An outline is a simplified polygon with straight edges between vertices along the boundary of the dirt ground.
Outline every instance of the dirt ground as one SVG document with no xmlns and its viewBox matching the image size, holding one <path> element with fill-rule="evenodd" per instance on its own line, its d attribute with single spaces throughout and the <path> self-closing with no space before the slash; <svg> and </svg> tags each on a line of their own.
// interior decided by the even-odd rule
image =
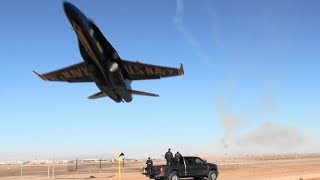
<svg viewBox="0 0 320 180">
<path fill-rule="evenodd" d="M 299 180 L 320 180 L 320 159 L 314 159 L 297 159 L 263 160 L 243 160 L 225 161 L 216 161 L 219 166 L 219 180 Z M 50 166 L 46 165 L 0 165 L 0 179 L 22 179 L 26 180 L 51 179 L 96 179 L 119 180 L 118 171 L 116 163 L 106 163 L 102 165 L 101 173 L 100 174 L 99 164 L 79 164 L 77 174 L 75 173 L 75 164 L 61 165 Z M 141 174 L 144 162 L 128 162 L 126 165 L 121 179 L 126 180 L 143 180 L 147 178 Z M 21 174 L 21 168 L 22 170 L 22 177 Z M 209 160 L 211 162 L 215 162 L 210 160 Z"/>
</svg>

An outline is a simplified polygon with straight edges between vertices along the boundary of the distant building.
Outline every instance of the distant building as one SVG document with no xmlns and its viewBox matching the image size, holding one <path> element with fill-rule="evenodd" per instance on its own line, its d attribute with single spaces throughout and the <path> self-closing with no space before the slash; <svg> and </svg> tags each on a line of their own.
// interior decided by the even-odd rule
<svg viewBox="0 0 320 180">
<path fill-rule="evenodd" d="M 68 160 L 32 160 L 25 163 L 28 164 L 53 164 L 51 163 L 60 164 L 65 164 L 69 162 Z"/>
<path fill-rule="evenodd" d="M 50 164 L 53 162 L 50 160 L 30 160 L 32 161 L 28 161 L 27 164 Z"/>
<path fill-rule="evenodd" d="M 92 163 L 99 162 L 99 159 L 84 159 L 79 161 L 82 163 Z"/>
<path fill-rule="evenodd" d="M 66 160 L 54 160 L 54 163 L 61 164 L 66 164 L 70 161 Z"/>
<path fill-rule="evenodd" d="M 0 165 L 20 165 L 25 163 L 22 161 L 0 161 Z"/>
</svg>

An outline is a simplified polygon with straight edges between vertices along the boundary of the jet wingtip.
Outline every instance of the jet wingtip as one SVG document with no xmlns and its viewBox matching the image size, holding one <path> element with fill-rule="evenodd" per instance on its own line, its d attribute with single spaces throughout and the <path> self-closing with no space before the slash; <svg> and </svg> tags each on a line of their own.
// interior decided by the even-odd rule
<svg viewBox="0 0 320 180">
<path fill-rule="evenodd" d="M 43 80 L 44 80 L 42 76 L 42 75 L 37 72 L 33 70 L 32 69 L 33 73 L 34 73 Z"/>
<path fill-rule="evenodd" d="M 184 64 L 180 63 L 179 74 L 180 75 L 184 75 L 184 70 L 183 65 Z"/>
</svg>

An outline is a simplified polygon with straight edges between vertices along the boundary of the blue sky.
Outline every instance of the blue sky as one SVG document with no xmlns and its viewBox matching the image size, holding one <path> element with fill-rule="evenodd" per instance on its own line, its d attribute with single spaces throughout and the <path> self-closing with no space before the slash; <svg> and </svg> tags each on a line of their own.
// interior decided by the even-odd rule
<svg viewBox="0 0 320 180">
<path fill-rule="evenodd" d="M 132 102 L 116 104 L 111 99 L 88 100 L 86 97 L 99 91 L 94 84 L 76 84 L 45 82 L 32 73 L 32 69 L 43 73 L 83 61 L 78 49 L 77 39 L 64 13 L 61 1 L 2 1 L 0 6 L 1 38 L 1 77 L 0 159 L 19 159 L 73 157 L 107 154 L 123 151 L 130 157 L 144 158 L 150 156 L 159 157 L 170 147 L 185 154 L 248 153 L 256 153 L 319 152 L 320 147 L 317 140 L 320 135 L 318 131 L 320 114 L 320 85 L 319 81 L 320 71 L 320 21 L 319 2 L 315 0 L 311 1 L 256 1 L 250 0 L 204 1 L 149 1 L 145 0 L 133 1 L 70 1 L 94 21 L 123 59 L 176 67 L 182 62 L 185 68 L 185 76 L 151 81 L 132 82 L 133 89 L 161 94 L 159 98 L 141 97 L 135 96 Z"/>
</svg>

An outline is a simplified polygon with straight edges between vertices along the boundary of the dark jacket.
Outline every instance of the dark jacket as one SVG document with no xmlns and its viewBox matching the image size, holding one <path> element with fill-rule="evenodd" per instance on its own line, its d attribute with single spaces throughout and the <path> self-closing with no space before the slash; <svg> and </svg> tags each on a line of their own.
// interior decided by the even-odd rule
<svg viewBox="0 0 320 180">
<path fill-rule="evenodd" d="M 172 161 L 173 159 L 173 155 L 169 150 L 167 153 L 166 151 L 165 158 L 167 161 Z"/>
<path fill-rule="evenodd" d="M 149 158 L 146 162 L 146 163 L 148 167 L 153 165 L 153 161 L 150 159 Z"/>
<path fill-rule="evenodd" d="M 176 162 L 180 162 L 180 158 L 182 157 L 180 153 L 178 152 L 176 153 L 174 158 Z"/>
</svg>

